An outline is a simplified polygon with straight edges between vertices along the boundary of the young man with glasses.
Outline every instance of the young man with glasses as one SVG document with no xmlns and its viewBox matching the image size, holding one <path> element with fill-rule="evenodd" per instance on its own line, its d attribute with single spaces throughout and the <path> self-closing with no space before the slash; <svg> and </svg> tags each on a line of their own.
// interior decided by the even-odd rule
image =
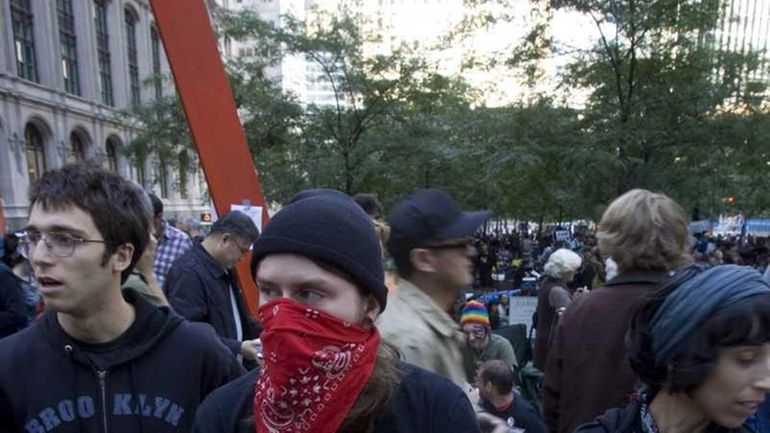
<svg viewBox="0 0 770 433">
<path fill-rule="evenodd" d="M 22 252 L 29 258 L 47 307 L 45 317 L 33 326 L 0 341 L 0 431 L 50 432 L 189 432 L 198 405 L 209 392 L 239 375 L 241 369 L 209 329 L 184 321 L 167 307 L 155 307 L 140 297 L 121 293 L 121 286 L 140 257 L 148 241 L 149 223 L 147 210 L 140 191 L 126 180 L 91 163 L 81 163 L 46 172 L 30 191 L 30 215 L 21 244 Z"/>
<path fill-rule="evenodd" d="M 249 315 L 241 289 L 238 284 L 232 268 L 249 250 L 252 244 L 259 234 L 258 228 L 247 215 L 239 211 L 232 211 L 225 215 L 214 223 L 208 236 L 201 242 L 196 244 L 175 262 L 168 274 L 164 289 L 171 305 L 176 312 L 191 321 L 207 323 L 212 326 L 223 342 L 238 359 L 243 361 L 246 367 L 251 368 L 255 366 L 260 346 L 257 338 L 259 330 L 255 321 Z"/>
<path fill-rule="evenodd" d="M 386 247 L 394 260 L 401 278 L 397 290 L 389 296 L 387 309 L 378 320 L 378 326 L 384 339 L 397 346 L 406 361 L 450 378 L 456 383 L 464 387 L 467 383 L 461 350 L 465 338 L 458 325 L 447 312 L 451 307 L 461 289 L 472 286 L 473 278 L 473 257 L 476 253 L 471 237 L 490 215 L 489 211 L 463 212 L 457 203 L 446 194 L 434 189 L 423 189 L 410 196 L 395 206 L 387 220 L 392 230 Z"/>
</svg>

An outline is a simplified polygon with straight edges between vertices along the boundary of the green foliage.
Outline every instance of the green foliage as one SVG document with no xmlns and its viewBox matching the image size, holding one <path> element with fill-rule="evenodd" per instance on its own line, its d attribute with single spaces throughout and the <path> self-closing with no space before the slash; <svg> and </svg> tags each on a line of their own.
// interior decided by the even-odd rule
<svg viewBox="0 0 770 433">
<path fill-rule="evenodd" d="M 756 214 L 770 212 L 770 176 L 770 116 L 766 110 L 765 85 L 747 78 L 761 66 L 756 53 L 729 53 L 714 47 L 714 30 L 725 0 L 563 0 L 557 4 L 532 3 L 532 27 L 507 60 L 508 66 L 522 71 L 521 82 L 534 89 L 543 79 L 542 61 L 562 49 L 551 42 L 549 31 L 551 8 L 570 8 L 594 18 L 597 44 L 588 51 L 571 53 L 574 59 L 560 75 L 560 89 L 569 93 L 566 107 L 559 95 L 532 95 L 506 107 L 485 107 L 482 96 L 460 77 L 440 75 L 422 59 L 428 57 L 403 46 L 386 53 L 371 49 L 378 41 L 363 18 L 342 10 L 334 14 L 319 12 L 311 23 L 283 16 L 281 29 L 251 13 L 221 14 L 222 31 L 227 37 L 248 42 L 256 55 L 227 65 L 243 128 L 267 197 L 278 204 L 304 188 L 336 188 L 349 193 L 372 192 L 379 196 L 386 208 L 416 188 L 430 186 L 445 189 L 469 208 L 492 208 L 497 215 L 530 220 L 598 218 L 605 205 L 625 189 L 640 187 L 665 191 L 688 209 L 697 206 L 706 217 L 729 210 L 723 199 L 730 194 L 738 199 L 734 206 Z M 141 131 L 130 147 L 135 160 L 142 160 L 151 150 L 184 166 L 178 152 L 192 143 L 177 99 L 167 98 L 131 113 Z M 295 96 L 269 80 L 265 69 L 277 66 L 288 56 L 302 57 L 316 67 L 320 78 L 334 89 L 332 104 L 303 106 Z M 476 30 L 512 19 L 511 6 L 504 1 L 465 0 L 471 12 L 443 41 L 450 45 Z"/>
</svg>

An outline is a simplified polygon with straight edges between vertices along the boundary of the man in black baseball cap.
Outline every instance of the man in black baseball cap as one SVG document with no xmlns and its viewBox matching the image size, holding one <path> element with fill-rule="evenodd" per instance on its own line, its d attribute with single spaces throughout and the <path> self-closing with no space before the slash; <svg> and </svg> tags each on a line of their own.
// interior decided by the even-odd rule
<svg viewBox="0 0 770 433">
<path fill-rule="evenodd" d="M 471 285 L 473 280 L 473 264 L 472 259 L 476 252 L 472 244 L 472 235 L 491 216 L 489 211 L 463 212 L 459 206 L 450 196 L 436 189 L 423 189 L 410 196 L 395 206 L 387 220 L 392 230 L 386 247 L 394 260 L 401 279 L 397 291 L 389 296 L 387 309 L 378 321 L 378 326 L 384 339 L 397 347 L 406 361 L 448 377 L 460 385 L 466 384 L 460 348 L 465 338 L 458 325 L 447 313 L 460 290 Z"/>
</svg>

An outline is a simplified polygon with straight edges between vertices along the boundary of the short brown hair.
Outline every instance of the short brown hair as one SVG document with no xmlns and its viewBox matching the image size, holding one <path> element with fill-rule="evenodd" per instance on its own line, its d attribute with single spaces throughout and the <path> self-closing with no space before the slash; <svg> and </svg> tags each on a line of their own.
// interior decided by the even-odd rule
<svg viewBox="0 0 770 433">
<path fill-rule="evenodd" d="M 691 258 L 688 253 L 689 245 L 688 220 L 681 206 L 664 194 L 651 192 L 643 189 L 635 189 L 625 193 L 613 201 L 603 215 L 597 234 L 599 246 L 602 255 L 611 257 L 617 264 L 620 272 L 637 271 L 666 271 L 680 267 L 690 262 Z"/>
<path fill-rule="evenodd" d="M 29 191 L 30 210 L 37 204 L 45 210 L 61 210 L 73 206 L 89 214 L 103 239 L 109 242 L 106 246 L 102 261 L 102 266 L 106 265 L 109 258 L 122 244 L 132 244 L 134 249 L 130 264 L 121 274 L 121 283 L 125 282 L 143 253 L 149 241 L 149 222 L 148 209 L 144 192 L 136 185 L 124 178 L 103 168 L 93 161 L 86 161 L 68 165 L 45 172 L 31 187 Z"/>
</svg>

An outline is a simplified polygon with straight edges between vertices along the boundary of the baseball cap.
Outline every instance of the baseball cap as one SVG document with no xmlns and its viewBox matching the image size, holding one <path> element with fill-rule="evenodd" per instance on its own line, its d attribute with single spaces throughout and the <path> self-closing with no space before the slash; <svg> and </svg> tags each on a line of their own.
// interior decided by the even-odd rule
<svg viewBox="0 0 770 433">
<path fill-rule="evenodd" d="M 446 240 L 469 237 L 491 216 L 491 211 L 481 211 L 463 212 L 459 205 L 448 194 L 436 189 L 431 188 L 419 190 L 396 205 L 389 215 L 387 221 L 391 228 L 391 237 L 395 237 L 414 245 L 424 244 Z"/>
</svg>

